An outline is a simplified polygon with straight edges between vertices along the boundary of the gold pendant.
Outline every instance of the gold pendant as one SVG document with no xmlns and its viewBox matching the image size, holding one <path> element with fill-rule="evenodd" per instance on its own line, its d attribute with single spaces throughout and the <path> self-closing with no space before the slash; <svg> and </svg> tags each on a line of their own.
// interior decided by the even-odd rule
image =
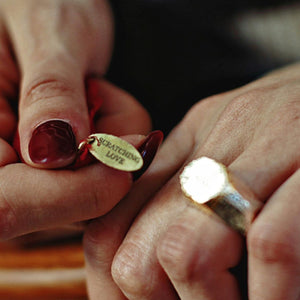
<svg viewBox="0 0 300 300">
<path fill-rule="evenodd" d="M 143 159 L 141 155 L 135 147 L 126 141 L 120 138 L 113 135 L 101 133 L 95 133 L 97 134 L 92 134 L 79 145 L 78 149 L 82 150 L 85 146 L 93 156 L 98 160 L 104 164 L 115 169 L 131 172 L 136 171 L 142 168 L 143 164 Z"/>
</svg>

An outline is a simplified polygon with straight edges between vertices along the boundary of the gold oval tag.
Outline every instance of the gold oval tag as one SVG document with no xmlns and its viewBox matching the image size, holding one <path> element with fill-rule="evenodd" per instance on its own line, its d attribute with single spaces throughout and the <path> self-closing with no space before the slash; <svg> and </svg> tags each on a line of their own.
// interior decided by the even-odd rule
<svg viewBox="0 0 300 300">
<path fill-rule="evenodd" d="M 108 134 L 99 133 L 90 135 L 88 139 L 90 139 L 89 146 L 89 152 L 97 159 L 106 165 L 116 169 L 130 172 L 138 170 L 143 166 L 143 159 L 141 155 L 135 147 L 126 141 L 118 137 Z"/>
</svg>

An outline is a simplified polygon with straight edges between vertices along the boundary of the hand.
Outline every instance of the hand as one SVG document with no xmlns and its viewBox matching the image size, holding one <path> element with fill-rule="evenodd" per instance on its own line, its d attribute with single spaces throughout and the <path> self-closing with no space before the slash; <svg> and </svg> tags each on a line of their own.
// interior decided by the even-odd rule
<svg viewBox="0 0 300 300">
<path fill-rule="evenodd" d="M 69 165 L 75 159 L 79 142 L 90 134 L 90 123 L 87 103 L 102 103 L 101 110 L 95 121 L 95 131 L 109 133 L 121 136 L 136 146 L 147 147 L 143 150 L 148 165 L 160 141 L 151 136 L 146 139 L 147 145 L 143 142 L 151 127 L 149 116 L 143 107 L 130 95 L 103 79 L 91 78 L 90 74 L 104 75 L 109 61 L 112 44 L 112 21 L 110 9 L 106 1 L 32 0 L 27 1 L 19 0 L 0 1 L 0 101 L 1 105 L 0 134 L 0 173 L 0 239 L 9 238 L 29 232 L 97 217 L 111 209 L 129 190 L 132 184 L 132 174 L 111 169 L 99 163 L 76 170 L 42 170 L 52 168 L 59 168 Z M 21 155 L 26 164 L 19 164 L 15 151 L 4 139 L 11 141 L 17 125 L 16 117 L 10 107 L 9 102 L 12 98 L 16 99 L 19 84 L 20 90 L 18 134 L 20 138 Z M 147 151 L 150 143 L 151 151 Z"/>
<path fill-rule="evenodd" d="M 0 18 L 0 28 L 1 59 L 5 68 L 1 74 L 9 84 L 15 87 L 20 83 L 19 121 L 18 128 L 22 158 L 27 164 L 41 168 L 55 168 L 67 166 L 74 160 L 76 153 L 76 145 L 90 134 L 89 118 L 85 92 L 85 79 L 91 75 L 95 74 L 99 77 L 104 75 L 110 60 L 113 37 L 113 27 L 112 14 L 106 0 L 95 1 L 87 0 L 72 1 L 66 0 L 48 0 L 44 1 L 34 0 L 25 1 L 21 0 L 5 0 L 0 3 L 1 20 Z M 41 147 L 42 142 L 49 143 L 48 151 Z M 57 134 L 49 138 L 49 133 L 54 128 Z M 63 135 L 64 139 L 59 139 L 59 134 Z M 145 127 L 149 128 L 149 120 Z M 17 69 L 20 73 L 19 79 Z"/>
<path fill-rule="evenodd" d="M 123 91 L 106 82 L 94 82 L 94 86 L 103 100 L 101 111 L 101 116 L 96 123 L 96 132 L 102 132 L 119 133 L 123 134 L 122 138 L 136 146 L 143 156 L 144 164 L 142 170 L 132 173 L 115 170 L 100 163 L 92 164 L 75 170 L 71 169 L 48 170 L 35 168 L 22 163 L 16 163 L 17 157 L 12 147 L 7 144 L 1 145 L 3 149 L 7 145 L 8 151 L 1 153 L 0 184 L 0 239 L 6 239 L 30 232 L 93 218 L 106 213 L 122 198 L 127 194 L 132 185 L 133 179 L 141 175 L 150 164 L 159 145 L 162 137 L 160 132 L 155 132 L 147 136 L 141 135 L 125 135 L 126 131 L 130 133 L 134 124 L 136 130 L 143 131 L 146 123 L 142 123 L 144 111 L 134 99 Z M 121 124 L 124 126 L 116 128 L 117 124 Z M 135 118 L 138 111 L 140 116 Z"/>
<path fill-rule="evenodd" d="M 208 156 L 225 164 L 232 173 L 247 184 L 265 205 L 250 228 L 246 240 L 248 256 L 248 292 L 250 300 L 300 299 L 300 231 L 299 220 L 300 208 L 298 196 L 300 188 L 299 158 L 300 94 L 299 84 L 300 76 L 300 65 L 295 65 L 272 73 L 246 86 L 202 101 L 195 105 L 167 139 L 152 166 L 127 197 L 123 200 L 108 214 L 92 222 L 85 234 L 84 241 L 89 294 L 91 299 L 105 298 L 114 299 L 221 299 L 237 300 L 241 298 L 237 279 L 230 270 L 239 264 L 243 253 L 244 241 L 240 235 L 215 216 L 208 216 L 190 204 L 180 190 L 179 175 L 184 165 L 201 156 Z"/>
</svg>

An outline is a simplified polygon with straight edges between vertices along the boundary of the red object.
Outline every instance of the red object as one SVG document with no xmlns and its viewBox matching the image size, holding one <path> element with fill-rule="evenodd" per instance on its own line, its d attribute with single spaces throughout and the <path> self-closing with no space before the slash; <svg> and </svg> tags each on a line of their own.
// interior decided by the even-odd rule
<svg viewBox="0 0 300 300">
<path fill-rule="evenodd" d="M 137 147 L 137 149 L 140 153 L 142 157 L 144 162 L 143 166 L 140 170 L 133 172 L 133 180 L 135 181 L 141 177 L 145 172 L 148 168 L 152 162 L 160 145 L 162 142 L 163 138 L 163 134 L 161 131 L 157 130 L 150 133 L 142 143 L 142 144 Z"/>
<path fill-rule="evenodd" d="M 76 141 L 71 125 L 64 121 L 60 120 L 50 120 L 38 126 L 33 132 L 28 148 L 30 157 L 33 162 L 39 164 L 59 163 L 61 161 L 69 160 L 76 157 Z"/>
</svg>

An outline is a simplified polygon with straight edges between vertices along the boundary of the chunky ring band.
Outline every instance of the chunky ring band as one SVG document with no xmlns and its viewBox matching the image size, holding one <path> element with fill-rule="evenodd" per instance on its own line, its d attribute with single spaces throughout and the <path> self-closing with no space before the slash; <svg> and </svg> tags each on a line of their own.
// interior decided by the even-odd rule
<svg viewBox="0 0 300 300">
<path fill-rule="evenodd" d="M 213 212 L 221 218 L 230 226 L 241 234 L 245 235 L 254 219 L 263 206 L 262 202 L 258 201 L 252 191 L 239 180 L 230 173 L 224 165 L 212 159 L 206 157 L 202 157 L 189 163 L 184 169 L 180 176 L 181 188 L 186 197 L 195 203 L 195 204 L 208 213 Z"/>
</svg>

